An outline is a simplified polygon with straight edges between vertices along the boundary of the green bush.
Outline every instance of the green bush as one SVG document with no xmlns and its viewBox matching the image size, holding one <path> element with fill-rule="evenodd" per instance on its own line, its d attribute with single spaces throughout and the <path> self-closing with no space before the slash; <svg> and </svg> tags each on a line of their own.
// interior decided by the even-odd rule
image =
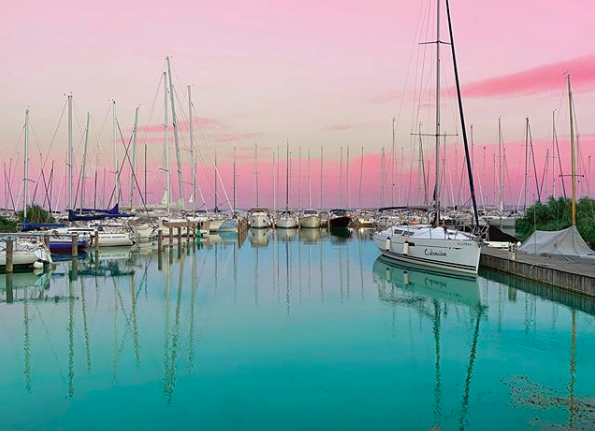
<svg viewBox="0 0 595 431">
<path fill-rule="evenodd" d="M 32 205 L 27 207 L 27 221 L 31 223 L 54 223 L 55 221 L 54 217 L 52 217 L 50 213 L 41 207 L 37 205 Z M 23 221 L 23 211 L 18 211 L 17 215 L 21 224 Z"/>
<path fill-rule="evenodd" d="M 528 208 L 523 217 L 516 222 L 516 232 L 518 237 L 523 241 L 527 239 L 535 230 L 551 231 L 564 229 L 571 226 L 571 200 L 564 198 L 555 199 L 551 196 L 546 203 L 537 203 Z M 584 240 L 588 243 L 591 248 L 595 248 L 595 200 L 588 198 L 583 198 L 578 201 L 577 206 L 577 228 Z"/>
<path fill-rule="evenodd" d="M 0 232 L 5 233 L 15 232 L 17 227 L 17 222 L 4 217 L 0 216 Z"/>
</svg>

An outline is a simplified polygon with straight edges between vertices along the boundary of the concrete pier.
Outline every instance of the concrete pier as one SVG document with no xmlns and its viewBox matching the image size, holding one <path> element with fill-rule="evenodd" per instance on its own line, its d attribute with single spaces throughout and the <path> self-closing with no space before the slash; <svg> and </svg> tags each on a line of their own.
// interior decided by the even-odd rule
<svg viewBox="0 0 595 431">
<path fill-rule="evenodd" d="M 530 255 L 517 252 L 514 260 L 510 259 L 508 250 L 494 249 L 484 246 L 481 251 L 480 268 L 487 268 L 514 275 L 541 283 L 555 286 L 573 292 L 595 297 L 595 263 L 581 263 L 564 260 L 563 258 Z"/>
</svg>

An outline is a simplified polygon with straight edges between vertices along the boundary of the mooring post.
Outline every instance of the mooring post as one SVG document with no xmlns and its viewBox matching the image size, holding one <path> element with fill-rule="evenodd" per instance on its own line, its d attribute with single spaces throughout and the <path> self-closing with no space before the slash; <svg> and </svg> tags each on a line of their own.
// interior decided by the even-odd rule
<svg viewBox="0 0 595 431">
<path fill-rule="evenodd" d="M 76 260 L 78 256 L 78 234 L 75 234 L 71 236 L 72 246 L 72 254 L 73 260 Z"/>
<path fill-rule="evenodd" d="M 6 274 L 12 274 L 13 272 L 13 252 L 14 244 L 12 239 L 8 239 L 6 242 L 6 268 L 5 270 Z"/>
<path fill-rule="evenodd" d="M 9 304 L 13 303 L 14 299 L 13 282 L 13 275 L 10 273 L 6 273 L 6 302 Z"/>
<path fill-rule="evenodd" d="M 94 237 L 94 242 L 95 250 L 98 251 L 99 249 L 99 231 L 96 231 Z"/>
<path fill-rule="evenodd" d="M 161 253 L 163 249 L 163 232 L 160 228 L 158 231 L 158 252 Z"/>
<path fill-rule="evenodd" d="M 169 247 L 173 247 L 173 228 L 171 227 L 169 227 Z"/>
</svg>

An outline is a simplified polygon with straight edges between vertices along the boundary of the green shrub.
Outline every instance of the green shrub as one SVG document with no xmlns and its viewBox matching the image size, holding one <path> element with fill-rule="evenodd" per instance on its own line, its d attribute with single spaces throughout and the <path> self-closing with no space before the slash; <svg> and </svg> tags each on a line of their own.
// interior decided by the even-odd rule
<svg viewBox="0 0 595 431">
<path fill-rule="evenodd" d="M 516 225 L 516 232 L 518 237 L 523 241 L 527 239 L 535 230 L 551 231 L 564 229 L 570 227 L 572 223 L 571 218 L 571 200 L 564 198 L 555 199 L 551 196 L 546 203 L 537 203 L 528 208 L 523 217 L 517 220 Z M 578 201 L 576 210 L 577 212 L 577 228 L 584 240 L 588 243 L 591 248 L 595 248 L 595 200 L 588 198 L 583 198 Z"/>
</svg>

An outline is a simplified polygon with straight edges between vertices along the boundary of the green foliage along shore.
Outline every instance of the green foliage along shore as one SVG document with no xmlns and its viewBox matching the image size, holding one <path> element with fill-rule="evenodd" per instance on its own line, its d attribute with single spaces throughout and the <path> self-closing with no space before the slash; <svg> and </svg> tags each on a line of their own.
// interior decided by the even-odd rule
<svg viewBox="0 0 595 431">
<path fill-rule="evenodd" d="M 41 207 L 37 205 L 32 205 L 27 207 L 27 221 L 31 223 L 54 223 L 55 221 L 54 217 L 52 217 L 50 213 Z M 21 224 L 23 221 L 23 211 L 18 211 L 17 215 Z"/>
<path fill-rule="evenodd" d="M 523 217 L 516 222 L 516 232 L 518 237 L 523 241 L 527 239 L 535 230 L 551 231 L 564 229 L 571 226 L 571 203 L 570 199 L 562 198 L 555 199 L 551 196 L 546 203 L 537 203 L 528 208 Z M 595 249 L 595 200 L 588 198 L 582 198 L 577 203 L 577 228 L 582 237 L 592 249 Z"/>
</svg>

